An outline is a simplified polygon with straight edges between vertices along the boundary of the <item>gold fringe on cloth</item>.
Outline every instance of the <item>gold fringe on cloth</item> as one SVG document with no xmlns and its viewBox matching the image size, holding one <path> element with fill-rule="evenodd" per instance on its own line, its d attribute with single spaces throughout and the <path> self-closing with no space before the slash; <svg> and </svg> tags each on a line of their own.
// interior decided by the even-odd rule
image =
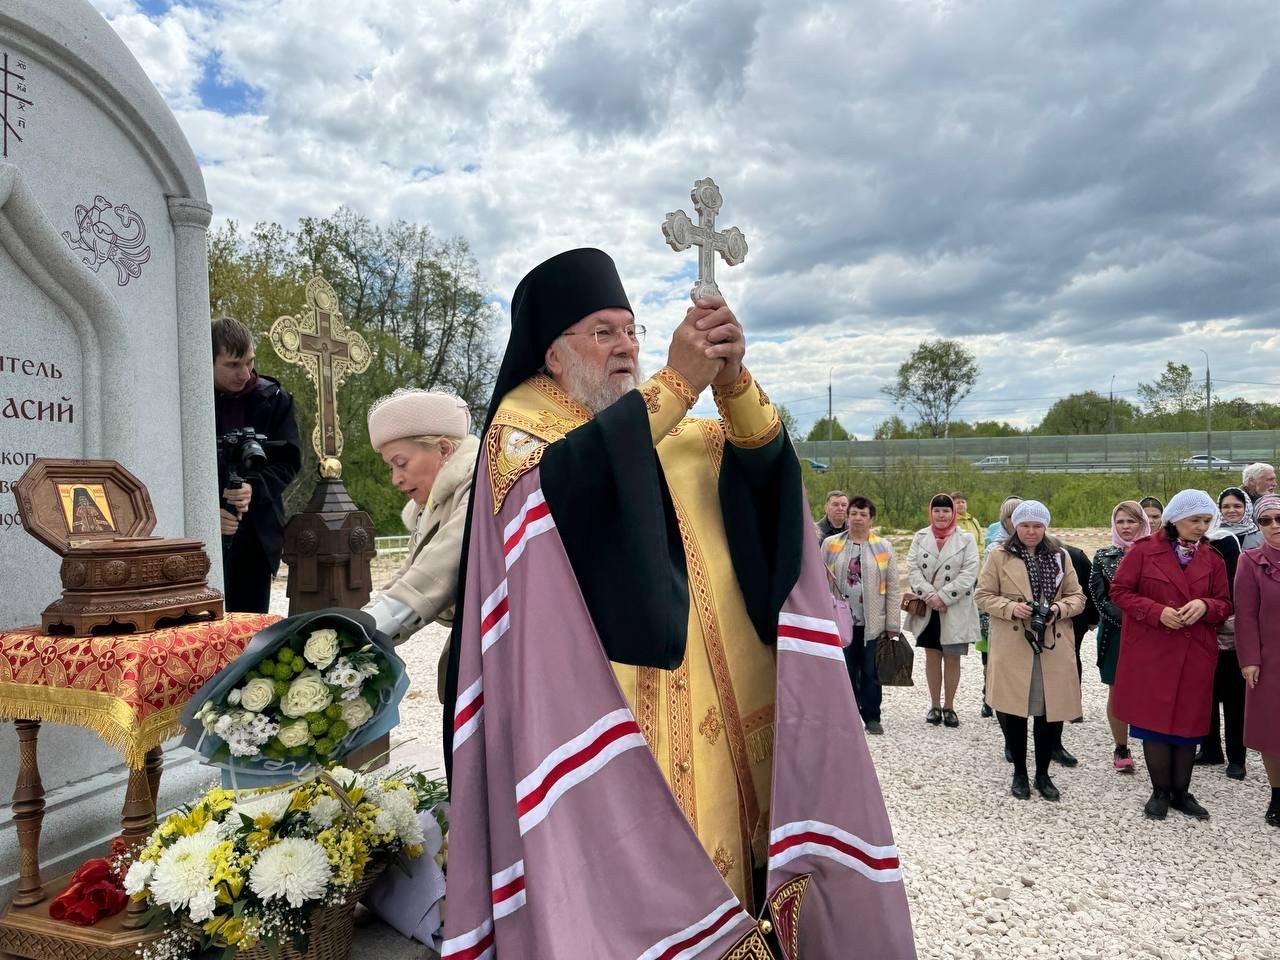
<svg viewBox="0 0 1280 960">
<path fill-rule="evenodd" d="M 93 731 L 109 746 L 120 752 L 130 769 L 142 769 L 147 751 L 184 731 L 178 719 L 185 704 L 178 704 L 156 712 L 137 725 L 134 711 L 129 704 L 107 693 L 65 688 L 40 687 L 24 684 L 0 683 L 0 720 L 29 720 L 78 726 Z"/>
<path fill-rule="evenodd" d="M 746 740 L 747 752 L 752 762 L 761 763 L 771 758 L 774 744 L 774 727 L 770 725 L 747 734 Z"/>
</svg>

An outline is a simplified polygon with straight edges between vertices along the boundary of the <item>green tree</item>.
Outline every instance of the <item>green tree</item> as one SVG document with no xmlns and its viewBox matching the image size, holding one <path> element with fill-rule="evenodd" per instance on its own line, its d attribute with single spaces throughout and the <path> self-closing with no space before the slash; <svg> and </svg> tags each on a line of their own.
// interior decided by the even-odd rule
<svg viewBox="0 0 1280 960">
<path fill-rule="evenodd" d="M 875 440 L 890 440 L 911 438 L 911 430 L 903 419 L 897 415 L 893 415 L 880 423 L 876 428 L 873 435 Z"/>
<path fill-rule="evenodd" d="M 1043 435 L 1069 435 L 1100 434 L 1110 432 L 1123 432 L 1132 428 L 1138 412 L 1134 405 L 1122 399 L 1114 401 L 1096 391 L 1091 390 L 1061 398 L 1051 406 L 1034 432 Z M 1110 427 L 1114 415 L 1115 431 Z"/>
<path fill-rule="evenodd" d="M 895 383 L 881 389 L 901 408 L 914 410 L 931 437 L 948 437 L 953 413 L 957 406 L 971 391 L 977 380 L 979 369 L 975 357 L 958 342 L 950 340 L 924 340 L 899 367 Z"/>
<path fill-rule="evenodd" d="M 828 418 L 824 417 L 816 421 L 806 437 L 807 441 L 845 440 L 856 439 L 849 434 L 839 422 L 838 417 L 833 416 L 830 421 L 830 434 L 828 430 Z"/>
<path fill-rule="evenodd" d="M 1024 431 L 1004 421 L 993 421 L 976 421 L 973 425 L 974 436 L 985 437 L 996 437 L 1017 436 L 1024 435 Z"/>
<path fill-rule="evenodd" d="M 1170 361 L 1158 379 L 1151 384 L 1139 384 L 1138 393 L 1150 426 L 1160 429 L 1178 430 L 1192 429 L 1197 425 L 1196 420 L 1203 417 L 1205 397 L 1200 385 L 1195 381 L 1190 367 L 1185 364 L 1176 364 Z"/>
</svg>

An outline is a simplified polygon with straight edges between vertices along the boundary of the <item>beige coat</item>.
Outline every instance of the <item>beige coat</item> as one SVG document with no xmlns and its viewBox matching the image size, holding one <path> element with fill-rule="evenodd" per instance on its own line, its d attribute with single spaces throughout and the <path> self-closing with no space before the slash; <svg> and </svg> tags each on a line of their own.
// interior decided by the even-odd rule
<svg viewBox="0 0 1280 960">
<path fill-rule="evenodd" d="M 433 485 L 427 506 L 420 506 L 411 501 L 404 508 L 402 519 L 411 534 L 408 553 L 402 566 L 381 589 L 386 595 L 411 607 L 425 623 L 451 623 L 467 508 L 479 445 L 475 437 L 467 436 L 440 470 Z"/>
<path fill-rule="evenodd" d="M 978 608 L 990 616 L 987 701 L 997 711 L 1017 716 L 1028 716 L 1034 654 L 1024 635 L 1025 621 L 1012 619 L 1011 609 L 1015 604 L 1029 601 L 1031 586 L 1025 563 L 1002 546 L 991 549 L 978 581 L 976 596 Z M 1063 575 L 1053 601 L 1059 605 L 1062 614 L 1046 631 L 1045 648 L 1040 657 L 1047 721 L 1069 721 L 1082 716 L 1080 683 L 1076 670 L 1074 636 L 1071 618 L 1081 613 L 1085 606 L 1085 597 L 1071 562 L 1063 550 L 1061 557 Z"/>
<path fill-rule="evenodd" d="M 940 613 L 940 642 L 944 647 L 971 644 L 980 639 L 980 626 L 973 595 L 978 573 L 978 553 L 973 535 L 958 529 L 947 539 L 939 553 L 931 526 L 915 533 L 907 555 L 908 584 L 913 593 L 926 600 L 936 592 L 947 606 Z M 932 609 L 922 618 L 904 615 L 904 627 L 916 636 L 927 626 Z"/>
</svg>

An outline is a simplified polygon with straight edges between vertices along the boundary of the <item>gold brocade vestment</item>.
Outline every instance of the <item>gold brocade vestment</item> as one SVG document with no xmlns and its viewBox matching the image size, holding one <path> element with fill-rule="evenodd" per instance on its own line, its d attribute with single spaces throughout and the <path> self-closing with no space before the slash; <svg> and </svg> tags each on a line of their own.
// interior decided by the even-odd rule
<svg viewBox="0 0 1280 960">
<path fill-rule="evenodd" d="M 776 674 L 774 650 L 761 642 L 749 618 L 730 558 L 718 490 L 718 475 L 726 442 L 745 448 L 763 447 L 778 435 L 781 425 L 771 402 L 746 371 L 733 386 L 714 393 L 723 421 L 685 417 L 697 396 L 681 375 L 666 367 L 639 387 L 649 413 L 651 432 L 674 506 L 686 560 L 690 604 L 685 659 L 675 671 L 613 663 L 614 673 L 681 810 L 734 893 L 752 910 L 752 851 L 763 865 L 767 848 Z M 510 392 L 502 401 L 485 441 L 496 510 L 518 477 L 539 462 L 545 446 L 590 419 L 590 413 L 564 393 L 549 377 L 537 375 Z M 626 546 L 609 543 L 607 530 L 601 532 L 601 557 Z M 626 603 L 626 585 L 619 584 L 619 602 Z"/>
</svg>

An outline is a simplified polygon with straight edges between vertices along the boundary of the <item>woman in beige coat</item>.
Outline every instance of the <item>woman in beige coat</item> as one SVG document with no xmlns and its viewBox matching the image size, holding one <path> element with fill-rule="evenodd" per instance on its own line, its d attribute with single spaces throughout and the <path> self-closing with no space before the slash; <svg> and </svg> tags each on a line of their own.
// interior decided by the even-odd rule
<svg viewBox="0 0 1280 960">
<path fill-rule="evenodd" d="M 1030 796 L 1026 762 L 1028 718 L 1033 718 L 1036 771 L 1034 785 L 1045 800 L 1059 800 L 1059 792 L 1048 773 L 1052 753 L 1058 745 L 1063 722 L 1082 716 L 1079 678 L 1077 674 L 1071 618 L 1084 610 L 1085 596 L 1066 552 L 1047 532 L 1051 514 L 1039 501 L 1030 500 L 1020 503 L 1011 516 L 1014 533 L 990 554 L 977 582 L 976 601 L 979 608 L 990 616 L 988 681 L 988 700 L 998 714 L 1015 770 L 1010 791 L 1014 797 L 1024 800 Z M 1033 603 L 1040 607 L 1047 625 L 1040 632 L 1033 631 Z"/>
<path fill-rule="evenodd" d="M 390 468 L 392 484 L 410 498 L 401 515 L 410 536 L 407 554 L 400 568 L 364 609 L 373 615 L 381 631 L 401 642 L 432 621 L 451 625 L 463 534 L 478 449 L 478 439 L 469 435 L 470 419 L 466 403 L 453 395 L 417 390 L 401 390 L 373 404 L 368 417 L 370 441 Z M 438 681 L 442 696 L 444 672 L 440 669 Z M 447 643 L 440 664 L 447 655 Z"/>
</svg>

